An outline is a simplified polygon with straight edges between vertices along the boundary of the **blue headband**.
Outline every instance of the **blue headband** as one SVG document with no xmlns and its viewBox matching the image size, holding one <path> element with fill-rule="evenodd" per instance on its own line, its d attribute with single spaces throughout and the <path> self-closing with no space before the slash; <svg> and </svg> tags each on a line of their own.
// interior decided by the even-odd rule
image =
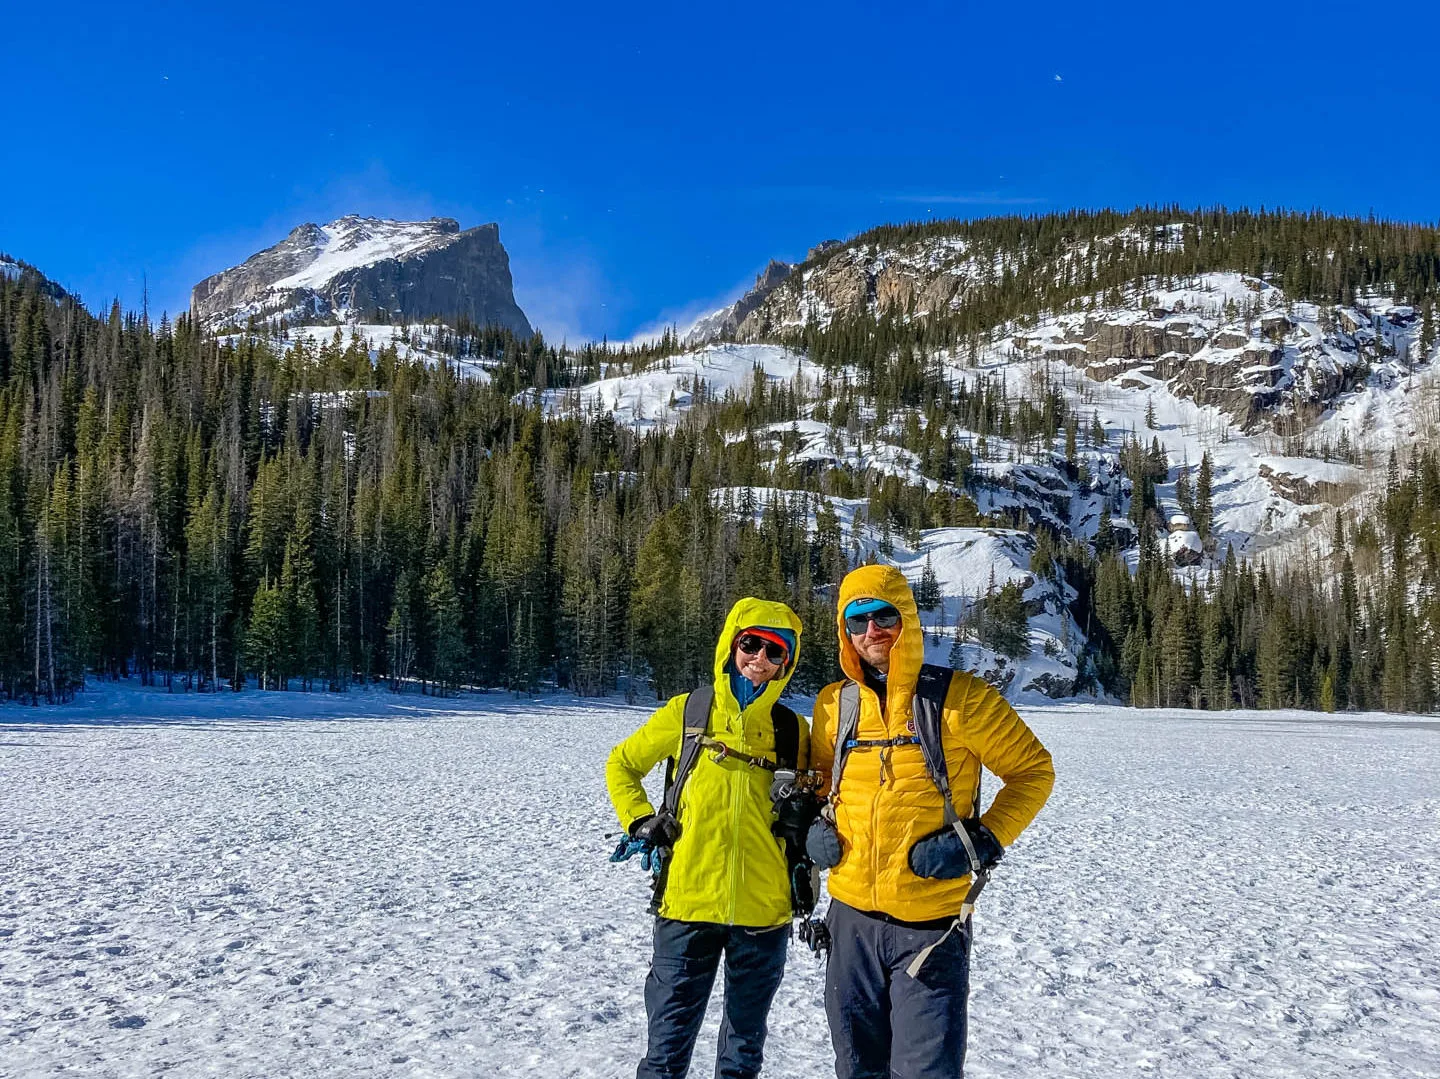
<svg viewBox="0 0 1440 1079">
<path fill-rule="evenodd" d="M 848 618 L 870 613 L 889 609 L 898 611 L 893 604 L 885 600 L 871 597 L 866 597 L 853 600 L 845 608 L 843 617 Z"/>
</svg>

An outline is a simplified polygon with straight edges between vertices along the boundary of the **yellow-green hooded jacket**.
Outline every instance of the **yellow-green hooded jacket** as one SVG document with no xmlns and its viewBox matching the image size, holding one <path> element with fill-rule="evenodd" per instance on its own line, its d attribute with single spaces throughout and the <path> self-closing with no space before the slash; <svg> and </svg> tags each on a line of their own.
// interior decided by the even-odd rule
<svg viewBox="0 0 1440 1079">
<path fill-rule="evenodd" d="M 781 926 L 792 919 L 790 887 L 783 843 L 770 832 L 773 814 L 769 792 L 774 773 L 730 757 L 717 763 L 710 752 L 700 754 L 682 792 L 678 813 L 682 831 L 673 852 L 659 914 L 665 918 L 755 927 Z M 714 661 L 714 701 L 708 734 L 742 753 L 774 759 L 776 746 L 770 711 L 794 670 L 799 653 L 800 620 L 786 604 L 746 597 L 734 604 L 717 642 Z M 611 751 L 606 768 L 607 788 L 621 824 L 627 830 L 635 819 L 654 812 L 640 782 L 662 759 L 678 757 L 683 736 L 683 710 L 688 693 L 672 697 L 640 729 Z M 728 668 L 736 633 L 748 627 L 784 628 L 795 634 L 796 649 L 788 665 L 742 713 L 731 687 Z M 806 768 L 809 760 L 809 730 L 804 718 L 799 719 L 799 767 Z"/>
<path fill-rule="evenodd" d="M 850 752 L 833 803 L 843 856 L 828 876 L 831 896 L 860 910 L 880 912 L 908 921 L 930 921 L 959 913 L 971 879 L 939 880 L 917 877 L 909 868 L 908 854 L 917 841 L 943 827 L 943 798 L 927 773 L 918 743 L 882 751 L 863 747 Z M 859 740 L 880 740 L 913 735 L 912 713 L 915 684 L 924 659 L 924 639 L 915 602 L 904 576 L 892 566 L 869 565 L 850 572 L 840 586 L 837 613 L 842 670 L 860 686 Z M 981 763 L 1005 783 L 981 821 L 1007 848 L 1043 807 L 1054 784 L 1051 756 L 996 688 L 966 672 L 954 673 L 943 709 L 942 731 L 954 805 L 961 816 L 967 816 L 979 782 Z M 865 685 L 860 660 L 845 629 L 843 611 L 852 600 L 866 597 L 882 598 L 902 613 L 902 629 L 892 649 L 887 684 L 888 714 L 882 714 L 877 694 Z M 812 758 L 816 769 L 828 773 L 833 763 L 841 681 L 822 689 L 815 706 Z"/>
</svg>

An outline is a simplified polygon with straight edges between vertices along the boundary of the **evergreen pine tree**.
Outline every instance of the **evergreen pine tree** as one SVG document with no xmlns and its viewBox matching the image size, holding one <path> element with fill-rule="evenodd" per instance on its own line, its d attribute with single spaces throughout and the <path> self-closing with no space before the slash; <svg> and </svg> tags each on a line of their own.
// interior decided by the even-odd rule
<svg viewBox="0 0 1440 1079">
<path fill-rule="evenodd" d="M 919 583 L 915 591 L 915 597 L 918 608 L 923 611 L 932 611 L 939 607 L 941 600 L 940 586 L 932 565 L 931 556 L 927 552 Z"/>
<path fill-rule="evenodd" d="M 1191 518 L 1193 524 L 1196 510 L 1195 502 L 1192 492 L 1188 467 L 1182 466 L 1178 473 L 1175 486 L 1175 497 L 1180 512 Z"/>
<path fill-rule="evenodd" d="M 424 580 L 426 624 L 426 638 L 428 646 L 428 674 L 435 682 L 438 690 L 443 693 L 458 684 L 464 661 L 464 644 L 458 595 L 446 562 L 440 558 L 428 571 Z"/>
<path fill-rule="evenodd" d="M 984 601 L 986 609 L 981 642 L 1000 654 L 1016 659 L 1024 658 L 1030 654 L 1028 631 L 1028 620 L 1023 597 L 1019 584 L 1014 581 L 1007 581 L 1000 589 Z"/>
<path fill-rule="evenodd" d="M 411 676 L 418 649 L 418 628 L 415 617 L 414 582 L 407 568 L 401 572 L 393 592 L 386 628 L 386 641 L 388 653 L 388 667 L 392 689 L 398 692 Z"/>
<path fill-rule="evenodd" d="M 1196 530 L 1203 540 L 1210 541 L 1213 529 L 1213 497 L 1212 490 L 1213 476 L 1210 456 L 1207 450 L 1202 456 L 1196 482 L 1193 518 Z"/>
<path fill-rule="evenodd" d="M 656 698 L 663 701 L 684 687 L 686 665 L 677 631 L 681 621 L 680 572 L 680 555 L 676 521 L 672 512 L 656 520 L 644 536 L 637 553 L 631 604 L 631 619 L 636 634 L 637 652 L 648 668 Z"/>
<path fill-rule="evenodd" d="M 265 577 L 257 587 L 252 602 L 246 637 L 246 661 L 249 668 L 257 673 L 260 689 L 281 689 L 287 674 L 283 667 L 289 628 L 284 598 L 280 588 Z"/>
</svg>

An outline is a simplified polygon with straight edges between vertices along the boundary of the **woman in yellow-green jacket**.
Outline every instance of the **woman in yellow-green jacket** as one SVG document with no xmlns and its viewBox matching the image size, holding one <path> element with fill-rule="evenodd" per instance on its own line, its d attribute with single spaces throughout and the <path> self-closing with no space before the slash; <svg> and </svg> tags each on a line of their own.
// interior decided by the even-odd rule
<svg viewBox="0 0 1440 1079">
<path fill-rule="evenodd" d="M 654 954 L 644 990 L 649 1026 L 647 1054 L 637 1070 L 637 1079 L 685 1076 L 722 954 L 725 959 L 725 1015 L 719 1039 L 716 1075 L 725 1079 L 750 1079 L 760 1071 L 768 1010 L 782 976 L 793 903 L 784 840 L 773 833 L 772 770 L 759 764 L 776 760 L 775 706 L 796 665 L 801 627 L 798 617 L 784 604 L 746 597 L 732 607 L 716 645 L 712 704 L 704 726 L 705 747 L 685 780 L 674 815 L 650 805 L 640 781 L 662 760 L 679 757 L 685 735 L 687 693 L 668 700 L 642 727 L 613 750 L 606 765 L 607 786 L 618 817 L 631 838 L 616 855 L 639 854 L 664 866 L 654 931 Z M 795 734 L 798 768 L 808 765 L 810 732 L 802 719 Z"/>
</svg>

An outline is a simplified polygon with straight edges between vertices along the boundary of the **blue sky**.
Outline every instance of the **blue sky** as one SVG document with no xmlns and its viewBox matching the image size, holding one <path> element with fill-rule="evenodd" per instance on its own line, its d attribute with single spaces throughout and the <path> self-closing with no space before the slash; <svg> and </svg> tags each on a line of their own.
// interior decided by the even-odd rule
<svg viewBox="0 0 1440 1079">
<path fill-rule="evenodd" d="M 522 306 L 549 337 L 624 337 L 731 299 L 771 257 L 799 259 L 810 245 L 887 221 L 1144 203 L 1283 205 L 1432 222 L 1440 218 L 1440 93 L 1432 67 L 1439 18 L 1431 5 L 1233 4 L 1050 3 L 921 3 L 902 4 L 461 4 L 31 5 L 5 15 L 0 54 L 8 103 L 0 154 L 0 250 L 32 262 L 98 308 L 115 296 L 134 309 L 148 280 L 152 310 L 184 308 L 193 283 L 280 239 L 297 224 L 353 213 L 500 222 Z"/>
</svg>

